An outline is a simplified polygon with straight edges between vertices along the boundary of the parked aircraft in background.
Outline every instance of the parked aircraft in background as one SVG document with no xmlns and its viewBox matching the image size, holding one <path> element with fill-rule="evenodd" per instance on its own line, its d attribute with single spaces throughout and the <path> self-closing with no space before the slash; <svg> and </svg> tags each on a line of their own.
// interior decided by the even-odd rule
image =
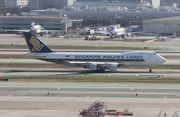
<svg viewBox="0 0 180 117">
<path fill-rule="evenodd" d="M 40 25 L 35 24 L 35 21 L 34 23 L 31 16 L 31 21 L 30 28 L 28 29 L 1 29 L 1 31 L 6 32 L 16 32 L 22 34 L 22 32 L 30 32 L 36 35 L 38 35 L 43 36 L 44 34 L 53 33 L 61 32 L 61 30 L 47 30 L 45 29 Z"/>
<path fill-rule="evenodd" d="M 112 26 L 111 26 L 109 30 L 96 30 L 92 33 L 95 34 L 100 34 L 105 35 L 111 38 L 120 37 L 125 38 L 125 36 L 131 37 L 133 35 L 138 35 L 144 32 L 127 32 L 127 29 L 123 28 L 116 28 Z"/>
<path fill-rule="evenodd" d="M 145 32 L 142 31 L 134 31 L 134 29 L 138 29 L 139 30 L 139 25 L 134 25 L 127 27 L 123 27 L 125 28 L 120 27 L 120 25 L 113 25 L 109 26 L 100 27 L 92 28 L 94 27 L 86 28 L 85 28 L 81 30 L 79 30 L 79 34 L 81 35 L 85 34 L 84 35 L 88 34 L 95 35 L 107 36 L 111 38 L 120 37 L 125 38 L 125 36 L 131 37 L 132 36 L 138 36 L 143 33 Z"/>
<path fill-rule="evenodd" d="M 61 64 L 69 65 L 78 66 L 92 70 L 100 71 L 104 71 L 107 69 L 111 71 L 116 71 L 118 67 L 133 66 L 145 66 L 150 68 L 148 72 L 152 72 L 152 67 L 155 66 L 162 64 L 167 60 L 153 51 L 135 51 L 120 53 L 98 53 L 92 52 L 94 53 L 76 52 L 54 52 L 48 47 L 44 44 L 36 37 L 29 32 L 23 32 L 26 41 L 30 51 L 30 53 L 27 53 L 27 56 L 30 57 L 37 59 L 56 63 Z"/>
<path fill-rule="evenodd" d="M 37 35 L 43 36 L 43 35 L 48 33 L 48 30 L 44 30 L 44 27 L 43 29 L 41 25 L 37 25 L 33 22 L 31 22 L 31 26 L 30 29 L 2 29 L 3 32 L 16 32 L 20 34 L 21 33 L 22 35 L 22 32 L 31 32 Z"/>
</svg>

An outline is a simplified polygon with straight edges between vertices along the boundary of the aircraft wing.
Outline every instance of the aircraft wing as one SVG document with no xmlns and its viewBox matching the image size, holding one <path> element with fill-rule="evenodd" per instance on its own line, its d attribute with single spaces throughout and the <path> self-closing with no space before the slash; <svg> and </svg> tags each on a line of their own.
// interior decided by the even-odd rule
<svg viewBox="0 0 180 117">
<path fill-rule="evenodd" d="M 131 34 L 142 34 L 146 32 L 142 31 L 139 31 L 141 32 L 126 32 L 126 35 Z"/>
<path fill-rule="evenodd" d="M 96 31 L 96 29 L 93 34 L 96 34 L 105 35 L 109 34 L 109 31 L 104 30 L 100 30 Z"/>
<path fill-rule="evenodd" d="M 3 29 L 0 31 L 5 32 L 30 32 L 30 30 L 28 29 Z"/>
<path fill-rule="evenodd" d="M 45 29 L 40 31 L 40 32 L 43 31 L 41 32 L 52 33 L 59 33 L 63 31 L 64 30 L 48 30 Z"/>
</svg>

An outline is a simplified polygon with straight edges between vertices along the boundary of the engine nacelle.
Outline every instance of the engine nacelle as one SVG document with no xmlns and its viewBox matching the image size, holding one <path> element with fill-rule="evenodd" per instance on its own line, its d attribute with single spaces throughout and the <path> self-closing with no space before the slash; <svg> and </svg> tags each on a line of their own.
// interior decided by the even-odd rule
<svg viewBox="0 0 180 117">
<path fill-rule="evenodd" d="M 125 35 L 121 35 L 122 38 L 125 38 Z"/>
<path fill-rule="evenodd" d="M 112 35 L 109 33 L 106 35 L 110 37 Z"/>
<path fill-rule="evenodd" d="M 127 36 L 130 37 L 131 37 L 131 33 L 128 33 Z"/>
<path fill-rule="evenodd" d="M 97 70 L 97 64 L 91 63 L 89 63 L 88 66 L 89 69 L 92 70 Z"/>
<path fill-rule="evenodd" d="M 110 71 L 117 71 L 117 65 L 110 65 L 109 68 Z"/>
</svg>

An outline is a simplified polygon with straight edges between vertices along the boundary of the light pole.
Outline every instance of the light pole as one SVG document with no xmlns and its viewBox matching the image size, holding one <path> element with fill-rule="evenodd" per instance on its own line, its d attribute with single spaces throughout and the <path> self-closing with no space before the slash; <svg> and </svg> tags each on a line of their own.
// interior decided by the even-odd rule
<svg viewBox="0 0 180 117">
<path fill-rule="evenodd" d="M 98 15 L 98 28 L 99 26 L 99 19 L 100 17 Z"/>
<path fill-rule="evenodd" d="M 39 0 L 37 0 L 37 11 L 39 7 Z"/>
<path fill-rule="evenodd" d="M 113 15 L 114 19 L 114 25 L 116 25 L 116 21 L 117 15 L 115 11 L 114 13 L 114 17 Z"/>
<path fill-rule="evenodd" d="M 2 19 L 0 19 L 0 33 L 2 30 L 1 26 L 2 22 L 1 24 Z"/>
<path fill-rule="evenodd" d="M 59 0 L 57 0 L 57 10 L 59 6 Z"/>
</svg>

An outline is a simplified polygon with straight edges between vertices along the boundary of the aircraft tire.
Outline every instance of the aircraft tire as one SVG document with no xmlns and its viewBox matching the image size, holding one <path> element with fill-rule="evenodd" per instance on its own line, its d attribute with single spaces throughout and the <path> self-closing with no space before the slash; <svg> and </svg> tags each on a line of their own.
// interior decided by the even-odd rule
<svg viewBox="0 0 180 117">
<path fill-rule="evenodd" d="M 104 72 L 106 70 L 103 68 L 99 67 L 98 66 L 96 71 L 100 72 Z"/>
<path fill-rule="evenodd" d="M 120 37 L 125 38 L 125 36 L 123 35 Z"/>
<path fill-rule="evenodd" d="M 150 73 L 152 73 L 152 69 L 150 67 L 149 72 Z"/>
</svg>

